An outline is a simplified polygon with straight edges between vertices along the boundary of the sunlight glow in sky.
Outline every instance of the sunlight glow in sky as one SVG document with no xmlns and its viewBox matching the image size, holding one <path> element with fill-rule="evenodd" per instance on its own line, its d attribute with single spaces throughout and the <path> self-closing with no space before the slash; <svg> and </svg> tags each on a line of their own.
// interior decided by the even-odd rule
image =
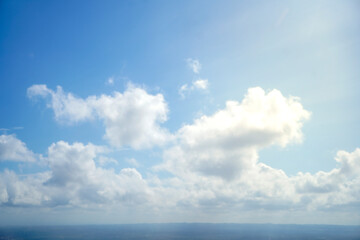
<svg viewBox="0 0 360 240">
<path fill-rule="evenodd" d="M 0 225 L 172 222 L 203 222 L 360 224 L 360 26 L 359 1 L 94 1 L 0 1 Z"/>
</svg>

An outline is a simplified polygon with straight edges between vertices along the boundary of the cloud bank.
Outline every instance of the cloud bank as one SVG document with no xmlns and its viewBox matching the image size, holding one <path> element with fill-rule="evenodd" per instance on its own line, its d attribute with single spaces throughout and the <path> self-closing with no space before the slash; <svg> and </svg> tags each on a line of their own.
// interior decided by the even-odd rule
<svg viewBox="0 0 360 240">
<path fill-rule="evenodd" d="M 234 213 L 279 213 L 286 211 L 292 215 L 317 212 L 333 212 L 340 207 L 355 219 L 360 219 L 358 211 L 360 204 L 360 149 L 356 148 L 353 152 L 339 151 L 334 159 L 339 166 L 327 172 L 321 171 L 314 174 L 300 172 L 294 176 L 288 176 L 282 169 L 276 169 L 261 162 L 258 155 L 262 148 L 274 145 L 285 147 L 291 144 L 301 143 L 303 138 L 302 126 L 310 117 L 310 112 L 304 109 L 299 98 L 283 96 L 279 90 L 265 91 L 258 86 L 248 90 L 242 101 L 227 101 L 224 108 L 210 115 L 205 115 L 182 127 L 172 134 L 175 139 L 171 144 L 163 147 L 162 162 L 148 169 L 144 177 L 136 168 L 124 168 L 117 170 L 106 168 L 105 162 L 116 161 L 107 156 L 109 149 L 105 146 L 59 141 L 50 145 L 44 158 L 47 165 L 47 171 L 22 175 L 10 170 L 6 170 L 0 173 L 0 204 L 4 207 L 23 207 L 54 208 L 59 206 L 88 209 L 112 209 L 125 208 L 131 211 L 140 208 L 144 211 L 158 216 L 170 214 L 172 220 L 186 213 L 203 215 L 206 220 L 213 215 L 222 214 L 228 219 L 235 221 Z M 59 86 L 55 92 L 44 85 L 34 85 L 28 89 L 28 95 L 32 98 L 36 96 L 46 98 L 48 105 L 54 112 L 56 121 L 80 122 L 100 118 L 104 123 L 106 132 L 105 137 L 111 145 L 118 146 L 130 145 L 135 149 L 153 146 L 168 140 L 170 133 L 158 125 L 167 119 L 167 105 L 162 95 L 151 95 L 142 89 L 131 86 L 123 93 L 116 92 L 112 95 L 90 96 L 86 100 L 65 92 Z M 0 135 L 0 159 L 4 161 L 36 161 L 34 154 L 16 135 Z M 129 159 L 135 167 L 141 165 L 134 159 Z M 84 107 L 83 111 L 72 110 L 74 106 Z M 162 176 L 161 172 L 167 172 L 166 177 Z"/>
</svg>

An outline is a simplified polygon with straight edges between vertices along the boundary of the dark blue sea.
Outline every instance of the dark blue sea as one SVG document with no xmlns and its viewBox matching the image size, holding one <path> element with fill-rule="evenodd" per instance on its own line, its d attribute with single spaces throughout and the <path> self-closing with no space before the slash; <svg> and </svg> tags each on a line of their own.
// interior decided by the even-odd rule
<svg viewBox="0 0 360 240">
<path fill-rule="evenodd" d="M 0 239 L 19 239 L 30 240 L 59 239 L 74 240 L 97 239 L 105 240 L 116 239 L 121 239 L 140 240 L 144 239 L 151 240 L 161 240 L 166 239 L 183 240 L 187 239 L 196 240 L 238 240 L 242 239 L 271 240 L 307 239 L 316 240 L 350 240 L 360 239 L 360 226 L 317 225 L 287 225 L 265 224 L 220 224 L 186 223 L 178 223 L 174 224 L 133 224 L 111 225 L 92 225 L 70 226 L 42 226 L 4 227 L 0 227 Z"/>
</svg>

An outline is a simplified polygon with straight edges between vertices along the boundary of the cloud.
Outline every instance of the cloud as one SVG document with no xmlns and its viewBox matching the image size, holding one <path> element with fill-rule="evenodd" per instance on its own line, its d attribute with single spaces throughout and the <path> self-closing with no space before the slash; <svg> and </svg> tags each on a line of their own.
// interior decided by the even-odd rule
<svg viewBox="0 0 360 240">
<path fill-rule="evenodd" d="M 171 137 L 167 130 L 159 125 L 167 120 L 168 106 L 161 94 L 152 95 L 147 93 L 144 89 L 138 88 L 130 84 L 124 93 L 114 92 L 113 95 L 90 96 L 85 99 L 79 98 L 70 93 L 65 93 L 59 85 L 56 91 L 47 88 L 46 85 L 33 85 L 28 90 L 28 95 L 31 99 L 37 96 L 44 97 L 49 96 L 48 103 L 48 107 L 53 109 L 56 121 L 70 124 L 76 122 L 86 121 L 97 118 L 103 120 L 105 127 L 105 137 L 111 145 L 119 148 L 125 146 L 130 146 L 136 149 L 149 148 L 155 145 L 161 145 L 167 142 Z"/>
<path fill-rule="evenodd" d="M 12 171 L 6 170 L 0 174 L 0 199 L 3 205 L 18 206 L 24 206 L 28 205 L 37 206 L 48 206 L 53 207 L 61 205 L 72 206 L 86 206 L 106 203 L 111 204 L 135 204 L 144 203 L 151 200 L 151 192 L 139 172 L 133 168 L 123 168 L 117 174 L 111 169 L 106 169 L 96 166 L 95 162 L 95 158 L 104 151 L 103 147 L 97 146 L 90 144 L 85 145 L 81 143 L 70 144 L 64 141 L 60 141 L 51 145 L 48 149 L 48 155 L 47 159 L 49 171 L 41 173 L 26 175 L 21 178 Z"/>
<path fill-rule="evenodd" d="M 194 73 L 199 74 L 200 70 L 201 70 L 201 66 L 200 62 L 196 59 L 189 58 L 186 60 L 189 67 Z"/>
<path fill-rule="evenodd" d="M 36 161 L 36 157 L 34 153 L 27 148 L 25 143 L 18 139 L 17 139 L 15 135 L 0 135 L 0 161 L 17 161 L 28 162 L 32 162 Z"/>
<path fill-rule="evenodd" d="M 23 207 L 30 206 L 43 206 L 43 202 L 47 200 L 47 196 L 42 185 L 43 181 L 48 177 L 48 173 L 39 173 L 35 175 L 28 175 L 25 180 L 22 179 L 14 172 L 6 169 L 4 172 L 0 173 L 0 204 L 2 205 Z"/>
<path fill-rule="evenodd" d="M 91 173 L 95 171 L 96 168 L 95 163 L 93 160 L 96 156 L 97 153 L 103 150 L 99 147 L 95 146 L 91 144 L 85 145 L 81 143 L 75 143 L 71 145 L 63 141 L 61 141 L 51 145 L 48 150 L 48 159 L 49 165 L 52 170 L 52 176 L 47 182 L 47 184 L 52 185 L 64 186 L 71 182 L 85 183 L 89 181 L 88 178 L 91 177 Z"/>
<path fill-rule="evenodd" d="M 215 214 L 220 214 L 234 221 L 232 213 L 236 211 L 266 214 L 268 212 L 276 213 L 285 210 L 292 215 L 301 212 L 327 211 L 331 209 L 336 209 L 340 206 L 349 207 L 359 204 L 360 194 L 360 148 L 352 152 L 339 151 L 335 159 L 341 165 L 328 172 L 319 172 L 315 174 L 300 173 L 292 177 L 287 176 L 282 170 L 273 168 L 254 159 L 250 160 L 252 164 L 248 165 L 246 170 L 235 178 L 231 179 L 209 173 L 193 174 L 186 171 L 184 175 L 176 172 L 174 177 L 160 179 L 156 176 L 151 176 L 145 180 L 135 168 L 124 168 L 116 172 L 112 169 L 106 169 L 96 165 L 96 160 L 103 156 L 107 149 L 91 144 L 76 143 L 70 144 L 64 141 L 60 141 L 51 145 L 48 149 L 47 159 L 49 170 L 33 174 L 19 175 L 12 171 L 6 170 L 0 173 L 0 205 L 15 207 L 44 207 L 48 209 L 61 206 L 85 209 L 113 209 L 126 208 L 130 211 L 135 211 L 141 208 L 151 215 L 175 214 L 172 219 L 176 219 L 185 212 L 203 215 L 203 220 Z M 185 167 L 180 161 L 178 167 Z M 190 169 L 194 173 L 198 170 Z"/>
<path fill-rule="evenodd" d="M 186 84 L 185 84 L 181 86 L 179 90 L 179 93 L 182 98 L 185 98 L 185 94 L 188 90 L 189 91 L 188 85 Z"/>
<path fill-rule="evenodd" d="M 284 147 L 293 143 L 300 143 L 303 137 L 302 132 L 303 123 L 310 118 L 310 112 L 304 109 L 297 97 L 284 97 L 279 90 L 265 91 L 258 87 L 248 90 L 242 101 L 228 101 L 224 107 L 213 114 L 195 119 L 193 123 L 182 126 L 176 133 L 176 141 L 163 152 L 163 163 L 153 167 L 155 172 L 146 172 L 147 179 L 134 168 L 125 168 L 118 170 L 103 167 L 102 162 L 117 161 L 106 156 L 107 151 L 104 147 L 76 142 L 72 144 L 62 141 L 51 144 L 45 159 L 48 164 L 48 170 L 40 173 L 19 175 L 12 171 L 6 170 L 0 173 L 0 203 L 4 206 L 33 206 L 52 207 L 59 206 L 87 208 L 93 209 L 100 208 L 116 209 L 120 206 L 132 211 L 138 209 L 144 210 L 152 216 L 166 215 L 176 219 L 180 216 L 187 216 L 201 215 L 203 220 L 219 214 L 232 221 L 237 219 L 233 212 L 270 214 L 271 216 L 286 212 L 292 216 L 299 213 L 332 212 L 340 207 L 350 212 L 351 216 L 360 217 L 354 214 L 360 204 L 360 149 L 356 148 L 353 152 L 339 151 L 335 158 L 339 166 L 327 172 L 321 171 L 314 174 L 300 172 L 294 176 L 288 176 L 282 169 L 276 169 L 261 162 L 258 155 L 261 149 L 273 145 Z M 132 102 L 131 109 L 142 109 L 136 105 L 155 101 L 161 104 L 157 96 L 147 94 L 143 89 L 129 88 L 123 94 L 117 93 L 112 95 L 92 96 L 84 100 L 91 108 L 94 113 L 94 117 L 103 119 L 108 129 L 106 118 L 118 119 L 119 109 L 126 109 L 125 103 Z M 131 158 L 128 162 L 134 166 L 141 164 Z M 165 177 L 155 171 L 168 171 Z M 10 134 L 14 138 L 24 146 L 26 145 Z M 46 88 L 40 87 L 41 92 Z"/>
<path fill-rule="evenodd" d="M 285 98 L 277 89 L 267 93 L 258 87 L 249 89 L 247 94 L 242 102 L 231 101 L 227 101 L 225 109 L 220 110 L 211 116 L 204 116 L 195 120 L 193 124 L 183 126 L 178 132 L 179 143 L 180 144 L 165 152 L 165 158 L 170 171 L 176 174 L 179 168 L 188 171 L 193 171 L 207 175 L 211 175 L 218 176 L 222 178 L 231 179 L 237 176 L 243 170 L 255 164 L 257 160 L 257 151 L 264 147 L 276 144 L 276 145 L 285 146 L 291 142 L 301 142 L 302 138 L 301 128 L 304 121 L 308 119 L 310 115 L 309 111 L 304 110 L 298 99 L 293 97 Z"/>
<path fill-rule="evenodd" d="M 105 156 L 101 156 L 98 158 L 98 162 L 100 166 L 104 166 L 110 164 L 118 164 L 118 161 L 113 158 L 107 157 Z"/>
<path fill-rule="evenodd" d="M 283 23 L 289 12 L 289 8 L 285 8 L 282 12 L 278 19 L 277 20 L 276 24 L 274 25 L 277 27 L 281 25 Z"/>
<path fill-rule="evenodd" d="M 328 172 L 319 171 L 315 174 L 305 173 L 301 172 L 291 179 L 295 186 L 298 193 L 302 194 L 302 198 L 307 200 L 307 205 L 312 209 L 320 207 L 325 208 L 330 208 L 334 206 L 348 204 L 346 203 L 358 202 L 360 195 L 360 149 L 358 148 L 351 153 L 344 151 L 338 151 L 335 160 L 340 164 L 338 168 L 335 168 Z"/>
<path fill-rule="evenodd" d="M 109 77 L 106 83 L 109 85 L 113 85 L 114 83 L 114 77 L 110 77 L 110 79 Z"/>
<path fill-rule="evenodd" d="M 81 143 L 70 144 L 66 142 L 61 141 L 49 146 L 48 155 L 49 166 L 51 170 L 51 177 L 45 182 L 52 194 L 51 198 L 54 204 L 65 204 L 78 205 L 96 203 L 95 204 L 117 202 L 123 202 L 131 204 L 135 202 L 146 201 L 147 187 L 145 182 L 142 178 L 141 174 L 134 169 L 130 168 L 121 169 L 119 173 L 115 173 L 113 170 L 97 167 L 95 163 L 95 158 L 105 150 L 101 147 L 90 144 L 85 145 Z M 65 197 L 64 192 L 67 192 Z"/>
<path fill-rule="evenodd" d="M 208 86 L 209 84 L 207 79 L 199 79 L 195 81 L 190 85 L 192 86 L 188 86 L 188 84 L 185 84 L 181 86 L 179 90 L 179 94 L 180 94 L 182 98 L 184 98 L 186 93 L 191 92 L 195 90 L 203 90 L 203 91 L 208 89 Z"/>
<path fill-rule="evenodd" d="M 206 79 L 199 79 L 194 82 L 193 83 L 194 88 L 197 89 L 201 89 L 206 90 L 208 87 L 208 80 Z"/>
<path fill-rule="evenodd" d="M 161 94 L 153 95 L 148 94 L 145 90 L 131 86 L 122 94 L 115 91 L 113 96 L 102 95 L 102 96 L 89 100 L 90 104 L 94 107 L 99 117 L 104 121 L 106 128 L 106 132 L 105 137 L 111 145 L 119 147 L 128 145 L 136 149 L 149 148 L 155 145 L 161 145 L 167 142 L 170 136 L 166 129 L 160 127 L 160 124 L 166 121 L 168 110 L 166 102 Z"/>
<path fill-rule="evenodd" d="M 69 124 L 86 120 L 90 119 L 94 117 L 94 110 L 91 105 L 88 104 L 88 101 L 77 97 L 70 93 L 64 93 L 63 88 L 58 85 L 56 91 L 48 89 L 46 85 L 34 85 L 29 87 L 27 91 L 28 98 L 43 97 L 50 97 L 47 106 L 53 109 L 55 115 L 55 119 L 60 122 Z"/>
</svg>

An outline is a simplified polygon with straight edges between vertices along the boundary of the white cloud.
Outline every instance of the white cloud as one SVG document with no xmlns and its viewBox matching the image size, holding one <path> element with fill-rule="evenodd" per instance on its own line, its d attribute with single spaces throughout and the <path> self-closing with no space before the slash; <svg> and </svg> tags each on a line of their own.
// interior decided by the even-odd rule
<svg viewBox="0 0 360 240">
<path fill-rule="evenodd" d="M 189 58 L 186 60 L 188 65 L 192 70 L 194 73 L 199 74 L 200 70 L 201 70 L 201 66 L 200 62 L 196 59 Z"/>
<path fill-rule="evenodd" d="M 211 116 L 204 116 L 195 120 L 193 124 L 183 126 L 178 132 L 180 144 L 165 152 L 165 156 L 168 166 L 172 166 L 169 170 L 175 173 L 180 169 L 188 171 L 195 171 L 207 175 L 213 175 L 228 179 L 233 178 L 243 170 L 255 164 L 257 160 L 257 151 L 263 147 L 275 144 L 284 146 L 291 142 L 300 142 L 302 138 L 301 128 L 304 120 L 308 119 L 310 115 L 309 111 L 304 110 L 297 98 L 292 97 L 286 98 L 278 91 L 274 90 L 266 94 L 261 88 L 250 89 L 242 102 L 230 101 L 226 102 L 226 108 L 217 112 Z"/>
<path fill-rule="evenodd" d="M 168 141 L 171 137 L 167 130 L 159 125 L 167 120 L 168 108 L 162 94 L 153 95 L 149 94 L 143 89 L 129 85 L 127 90 L 123 93 L 115 92 L 111 95 L 91 96 L 85 99 L 79 98 L 70 93 L 65 94 L 59 85 L 56 92 L 49 89 L 44 85 L 33 85 L 28 90 L 28 96 L 32 98 L 36 96 L 42 96 L 40 97 L 51 96 L 47 106 L 52 108 L 55 114 L 55 119 L 60 122 L 65 123 L 71 123 L 89 120 L 96 117 L 102 119 L 105 124 L 105 137 L 111 145 L 117 147 L 130 146 L 136 149 L 149 148 L 155 145 L 161 145 Z"/>
<path fill-rule="evenodd" d="M 194 88 L 199 89 L 206 90 L 208 87 L 208 80 L 206 79 L 199 79 L 194 82 L 193 83 Z"/>
<path fill-rule="evenodd" d="M 33 162 L 37 159 L 34 153 L 27 148 L 25 143 L 15 137 L 15 135 L 0 135 L 0 161 L 16 161 Z"/>
<path fill-rule="evenodd" d="M 160 127 L 160 124 L 166 121 L 168 110 L 166 102 L 161 94 L 153 95 L 148 94 L 145 90 L 131 86 L 122 94 L 117 92 L 112 96 L 103 95 L 99 97 L 90 99 L 89 102 L 94 108 L 101 119 L 103 119 L 106 127 L 106 131 L 105 138 L 114 146 L 119 147 L 129 145 L 135 149 L 146 148 L 163 144 L 170 138 L 170 134 L 165 129 Z"/>
<path fill-rule="evenodd" d="M 302 194 L 303 199 L 306 199 L 308 207 L 312 208 L 316 208 L 320 207 L 325 208 L 330 208 L 333 206 L 341 205 L 354 202 L 358 202 L 360 195 L 360 149 L 358 148 L 351 153 L 344 151 L 338 151 L 335 160 L 340 164 L 338 168 L 335 168 L 328 172 L 319 171 L 315 174 L 305 173 L 299 173 L 291 179 L 298 193 Z"/>
<path fill-rule="evenodd" d="M 155 176 L 145 180 L 135 168 L 124 168 L 117 172 L 111 169 L 106 169 L 95 166 L 95 159 L 100 157 L 105 148 L 89 144 L 76 143 L 72 144 L 61 141 L 50 145 L 48 152 L 49 171 L 33 174 L 20 176 L 12 171 L 6 170 L 0 173 L 0 204 L 15 207 L 25 207 L 34 206 L 50 208 L 60 206 L 87 208 L 94 209 L 98 208 L 117 209 L 121 206 L 133 212 L 140 208 L 146 211 L 151 215 L 164 216 L 168 213 L 175 214 L 167 217 L 174 220 L 186 212 L 190 214 L 202 214 L 203 220 L 216 214 L 221 214 L 230 220 L 234 220 L 232 213 L 242 211 L 265 214 L 272 211 L 272 215 L 285 209 L 291 215 L 305 212 L 324 211 L 342 206 L 351 206 L 359 203 L 360 191 L 360 148 L 351 153 L 343 151 L 338 152 L 336 159 L 341 165 L 328 172 L 319 172 L 315 174 L 299 174 L 293 177 L 288 177 L 282 170 L 273 168 L 257 161 L 234 179 L 229 179 L 208 174 L 192 174 L 185 171 L 185 175 L 178 174 L 174 177 L 161 179 Z"/>
<path fill-rule="evenodd" d="M 40 84 L 38 85 L 34 85 L 27 89 L 27 93 L 28 97 L 33 98 L 31 97 L 40 96 L 45 97 L 50 94 L 51 94 L 52 91 L 48 89 L 46 85 Z"/>
<path fill-rule="evenodd" d="M 87 120 L 93 118 L 94 114 L 93 108 L 89 105 L 87 101 L 77 97 L 70 93 L 65 94 L 63 90 L 59 85 L 55 91 L 48 89 L 46 85 L 34 85 L 29 87 L 27 91 L 28 97 L 33 98 L 39 96 L 44 98 L 45 97 L 50 96 L 50 100 L 48 103 L 48 107 L 53 109 L 55 116 L 56 120 L 61 122 L 70 124 L 76 122 Z"/>
<path fill-rule="evenodd" d="M 209 84 L 207 79 L 199 79 L 195 81 L 189 86 L 186 84 L 182 85 L 179 90 L 179 93 L 182 98 L 184 98 L 186 93 L 191 92 L 195 90 L 201 90 L 203 91 L 208 89 L 208 86 Z"/>
<path fill-rule="evenodd" d="M 64 141 L 60 141 L 51 145 L 48 150 L 48 155 L 47 160 L 49 165 L 50 171 L 31 175 L 26 175 L 21 178 L 13 172 L 6 170 L 0 174 L 0 199 L 3 204 L 18 206 L 29 205 L 51 206 L 52 207 L 60 205 L 75 206 L 86 206 L 105 203 L 112 204 L 131 204 L 145 203 L 151 200 L 151 192 L 141 175 L 136 169 L 130 168 L 125 168 L 116 173 L 111 169 L 105 169 L 100 167 L 96 167 L 94 159 L 105 150 L 104 148 L 90 144 L 86 145 L 79 143 L 70 144 Z"/>
<path fill-rule="evenodd" d="M 201 220 L 220 214 L 230 221 L 237 220 L 233 213 L 242 212 L 273 215 L 286 212 L 293 216 L 300 213 L 326 212 L 341 207 L 348 210 L 354 217 L 353 210 L 358 209 L 360 196 L 360 148 L 352 152 L 339 151 L 335 158 L 339 166 L 327 172 L 320 171 L 314 174 L 300 172 L 294 176 L 287 176 L 283 170 L 273 168 L 261 162 L 257 153 L 265 147 L 273 145 L 285 146 L 302 141 L 302 125 L 310 116 L 296 97 L 285 97 L 277 90 L 266 92 L 260 88 L 250 88 L 241 102 L 228 101 L 225 107 L 211 115 L 198 118 L 191 124 L 185 125 L 179 129 L 176 135 L 177 139 L 173 146 L 164 151 L 162 164 L 153 168 L 173 173 L 168 177 L 161 177 L 150 173 L 146 179 L 134 168 L 125 168 L 118 171 L 97 166 L 94 161 L 112 162 L 117 160 L 106 157 L 106 149 L 92 144 L 58 142 L 49 146 L 47 159 L 49 170 L 42 173 L 21 176 L 11 171 L 6 170 L 0 173 L 0 204 L 14 206 L 74 206 L 84 208 L 100 208 L 106 207 L 116 209 L 120 206 L 125 206 L 132 210 L 139 209 L 147 211 L 152 217 L 168 213 L 174 220 L 186 213 L 190 216 L 202 216 Z M 104 119 L 105 127 L 110 128 L 106 120 L 111 118 L 115 122 L 122 118 L 118 116 L 126 106 L 121 104 L 132 102 L 130 109 L 142 109 L 142 102 L 154 102 L 162 105 L 157 96 L 147 94 L 143 89 L 129 88 L 124 94 L 116 93 L 112 96 L 89 97 L 85 101 L 95 111 L 95 116 Z M 135 167 L 139 164 L 134 158 L 127 161 Z M 185 221 L 190 219 L 185 216 Z"/>
<path fill-rule="evenodd" d="M 15 173 L 12 171 L 6 170 L 0 174 L 0 204 L 6 204 L 12 206 L 42 206 L 43 203 L 47 198 L 46 194 L 44 194 L 44 190 L 42 184 L 48 177 L 48 172 L 40 173 L 33 175 L 28 175 L 26 179 L 22 179 Z"/>
<path fill-rule="evenodd" d="M 185 84 L 181 86 L 179 90 L 179 93 L 182 98 L 186 97 L 185 96 L 185 94 L 189 89 L 187 84 Z"/>
</svg>

